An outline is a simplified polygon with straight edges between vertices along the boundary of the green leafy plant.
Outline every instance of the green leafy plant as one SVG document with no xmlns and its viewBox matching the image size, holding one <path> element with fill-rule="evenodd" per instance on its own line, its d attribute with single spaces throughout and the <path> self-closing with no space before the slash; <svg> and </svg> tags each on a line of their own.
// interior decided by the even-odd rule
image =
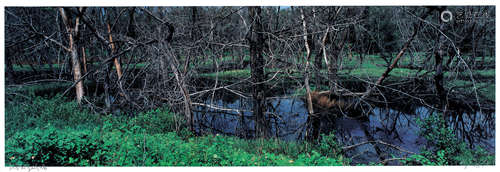
<svg viewBox="0 0 500 172">
<path fill-rule="evenodd" d="M 6 141 L 6 165 L 37 166 L 43 165 L 46 166 L 78 166 L 99 165 L 106 161 L 107 154 L 109 153 L 109 149 L 104 145 L 98 134 L 92 131 L 84 131 L 66 130 L 60 131 L 49 124 L 47 127 L 32 130 L 28 130 L 17 133 Z"/>
<path fill-rule="evenodd" d="M 420 135 L 426 139 L 428 143 L 428 147 L 423 150 L 420 154 L 413 155 L 402 162 L 411 165 L 493 165 L 495 162 L 495 157 L 487 152 L 479 146 L 474 149 L 469 148 L 466 143 L 457 139 L 452 130 L 444 125 L 444 121 L 435 114 L 422 120 L 418 120 L 417 123 L 421 128 Z"/>
<path fill-rule="evenodd" d="M 41 128 L 49 124 L 57 128 L 64 128 L 69 126 L 77 128 L 82 126 L 99 124 L 99 116 L 95 114 L 91 114 L 88 110 L 80 108 L 77 103 L 73 101 L 69 101 L 64 97 L 57 95 L 51 98 L 41 97 L 31 95 L 28 100 L 20 97 L 13 97 L 14 101 L 6 101 L 5 115 L 6 123 L 5 121 L 6 133 L 7 138 L 12 135 L 17 131 L 25 129 Z"/>
</svg>

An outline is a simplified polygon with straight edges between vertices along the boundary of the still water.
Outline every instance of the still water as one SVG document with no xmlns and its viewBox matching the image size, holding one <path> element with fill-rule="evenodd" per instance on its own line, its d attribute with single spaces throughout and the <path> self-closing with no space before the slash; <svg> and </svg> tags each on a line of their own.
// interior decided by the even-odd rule
<svg viewBox="0 0 500 172">
<path fill-rule="evenodd" d="M 341 144 L 345 146 L 352 145 L 372 140 L 379 140 L 398 147 L 403 150 L 418 153 L 427 143 L 426 139 L 418 135 L 420 128 L 416 121 L 427 118 L 432 112 L 429 108 L 422 106 L 416 106 L 404 112 L 388 107 L 375 107 L 367 119 L 361 120 L 344 117 L 333 120 L 323 119 L 321 126 L 321 133 L 334 133 Z M 237 136 L 245 138 L 252 138 L 254 131 L 254 121 L 251 110 L 251 99 L 216 96 L 212 97 L 204 98 L 204 104 L 212 106 L 196 106 L 195 113 L 195 123 L 197 132 L 204 133 L 217 133 Z M 270 130 L 273 137 L 288 141 L 303 140 L 307 127 L 307 108 L 303 100 L 298 97 L 268 97 L 267 116 L 270 123 Z M 449 127 L 453 129 L 458 138 L 472 145 L 480 145 L 488 151 L 494 153 L 495 149 L 495 126 L 494 113 L 471 112 L 450 115 L 446 120 Z M 354 163 L 362 163 L 376 162 L 388 158 L 405 156 L 409 153 L 381 144 L 364 144 L 346 152 L 348 157 L 352 158 Z"/>
</svg>

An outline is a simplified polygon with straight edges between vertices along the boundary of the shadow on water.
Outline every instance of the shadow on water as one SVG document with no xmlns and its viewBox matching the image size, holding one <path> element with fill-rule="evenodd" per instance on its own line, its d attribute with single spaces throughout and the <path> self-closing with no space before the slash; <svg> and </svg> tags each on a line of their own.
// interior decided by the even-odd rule
<svg viewBox="0 0 500 172">
<path fill-rule="evenodd" d="M 321 120 L 320 133 L 327 133 L 334 132 L 339 142 L 344 145 L 352 145 L 368 141 L 378 140 L 417 154 L 428 142 L 418 134 L 421 129 L 417 123 L 417 119 L 425 119 L 434 112 L 423 106 L 413 106 L 404 110 L 400 110 L 384 107 L 378 107 L 374 108 L 368 118 L 362 120 L 343 117 L 332 120 Z M 252 138 L 254 134 L 254 121 L 251 110 L 252 106 L 251 98 L 242 98 L 226 91 L 221 91 L 202 99 L 204 103 L 213 107 L 195 106 L 195 119 L 196 131 L 202 134 L 207 133 L 218 133 L 237 136 L 244 138 Z M 304 101 L 298 97 L 268 98 L 267 112 L 266 116 L 270 123 L 272 136 L 289 141 L 304 140 L 305 136 L 308 114 Z M 446 119 L 448 124 L 459 138 L 472 145 L 480 145 L 488 151 L 495 153 L 495 126 L 494 113 L 466 112 L 457 112 Z M 352 158 L 354 163 L 361 163 L 378 162 L 383 159 L 392 158 L 392 156 L 401 157 L 409 154 L 393 147 L 376 144 L 365 144 L 346 151 L 347 156 Z"/>
</svg>

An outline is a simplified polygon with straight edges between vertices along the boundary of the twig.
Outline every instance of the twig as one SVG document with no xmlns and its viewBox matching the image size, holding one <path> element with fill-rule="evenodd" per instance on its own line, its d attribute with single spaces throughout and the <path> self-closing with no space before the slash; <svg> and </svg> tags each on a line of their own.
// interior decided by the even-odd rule
<svg viewBox="0 0 500 172">
<path fill-rule="evenodd" d="M 395 145 L 384 142 L 380 140 L 376 140 L 374 141 L 367 141 L 363 142 L 353 145 L 343 147 L 341 148 L 345 151 L 346 150 L 352 149 L 354 148 L 365 144 L 374 143 L 382 144 L 396 149 L 400 151 L 405 152 L 411 154 L 417 154 L 413 152 L 412 152 Z"/>
</svg>

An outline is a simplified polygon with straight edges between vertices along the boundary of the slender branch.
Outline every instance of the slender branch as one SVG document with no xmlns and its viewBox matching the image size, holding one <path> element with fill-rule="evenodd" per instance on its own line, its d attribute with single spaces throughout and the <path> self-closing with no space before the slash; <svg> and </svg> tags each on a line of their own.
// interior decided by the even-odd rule
<svg viewBox="0 0 500 172">
<path fill-rule="evenodd" d="M 220 110 L 225 111 L 233 111 L 238 113 L 239 115 L 242 112 L 253 112 L 251 111 L 246 110 L 234 109 L 226 108 L 212 105 L 208 104 L 200 103 L 193 102 L 191 103 L 192 105 L 203 106 L 208 107 L 212 109 Z"/>
<path fill-rule="evenodd" d="M 48 40 L 54 43 L 62 48 L 67 51 L 71 51 L 72 50 L 68 47 L 67 47 L 60 42 L 51 38 L 50 37 L 45 35 L 38 32 L 35 32 L 35 34 L 39 35 L 45 38 L 45 40 Z"/>
<path fill-rule="evenodd" d="M 376 143 L 388 146 L 396 149 L 402 152 L 408 153 L 411 154 L 416 154 L 415 152 L 409 151 L 398 146 L 384 142 L 380 140 L 377 140 L 373 141 L 367 141 L 359 143 L 354 145 L 346 146 L 342 147 L 342 148 L 344 151 L 352 149 L 357 147 L 360 146 L 371 143 Z"/>
</svg>

